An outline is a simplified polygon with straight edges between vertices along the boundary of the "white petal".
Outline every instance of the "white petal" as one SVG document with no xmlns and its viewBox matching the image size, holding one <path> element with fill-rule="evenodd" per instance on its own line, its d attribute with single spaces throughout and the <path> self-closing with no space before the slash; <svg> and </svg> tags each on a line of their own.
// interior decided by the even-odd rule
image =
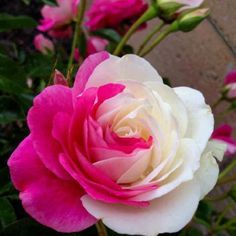
<svg viewBox="0 0 236 236">
<path fill-rule="evenodd" d="M 172 191 L 176 188 L 183 183 L 193 179 L 194 175 L 194 174 L 199 167 L 200 165 L 200 154 L 199 149 L 197 145 L 193 140 L 189 139 L 183 139 L 180 143 L 179 149 L 177 152 L 176 156 L 172 158 L 182 159 L 183 160 L 183 164 L 171 174 L 168 178 L 164 180 L 164 184 L 163 182 L 159 183 L 158 180 L 153 183 L 157 183 L 159 186 L 156 190 L 141 194 L 133 198 L 133 200 L 148 201 L 153 199 L 158 198 Z M 178 162 L 173 163 L 177 165 L 178 165 Z M 162 173 L 163 176 L 166 173 Z M 161 175 L 157 177 L 161 178 Z"/>
<path fill-rule="evenodd" d="M 175 91 L 184 103 L 186 107 L 188 110 L 189 120 L 187 132 L 185 137 L 192 138 L 197 142 L 202 152 L 204 150 L 209 139 L 213 131 L 214 125 L 214 121 L 211 109 L 207 104 L 206 106 L 205 100 L 203 96 L 199 91 L 186 87 L 177 87 L 179 88 L 174 88 Z"/>
<path fill-rule="evenodd" d="M 205 153 L 210 152 L 212 152 L 212 154 L 218 161 L 222 161 L 225 153 L 227 149 L 227 144 L 222 141 L 222 142 L 219 140 L 210 140 L 207 145 L 206 149 L 204 151 Z"/>
<path fill-rule="evenodd" d="M 172 113 L 176 119 L 178 124 L 178 127 L 181 137 L 184 137 L 185 134 L 188 126 L 188 116 L 187 111 L 184 104 L 180 98 L 178 97 L 173 89 L 163 84 L 155 82 L 146 82 L 145 85 L 148 86 L 153 92 L 155 96 L 155 92 L 156 93 L 161 97 L 164 102 L 169 104 L 172 110 Z"/>
<path fill-rule="evenodd" d="M 116 204 L 107 204 L 91 199 L 88 195 L 82 196 L 82 202 L 87 211 L 98 219 L 102 219 L 105 225 L 106 225 L 113 230 L 121 234 L 155 236 L 160 233 L 169 233 L 176 232 L 183 228 L 192 218 L 197 208 L 199 200 L 200 191 L 198 185 L 195 181 L 190 181 L 180 186 L 170 193 L 151 202 L 150 206 L 146 208 L 131 207 L 131 206 Z"/>
<path fill-rule="evenodd" d="M 201 163 L 200 167 L 197 171 L 195 175 L 196 180 L 199 182 L 199 185 L 201 189 L 201 199 L 205 197 L 214 187 L 217 181 L 219 173 L 219 168 L 217 163 L 213 155 L 213 152 L 205 152 L 201 158 Z"/>
<path fill-rule="evenodd" d="M 109 56 L 111 57 L 98 65 L 90 77 L 86 85 L 86 88 L 90 87 L 103 85 L 109 83 L 117 83 L 120 81 L 127 81 L 127 80 L 139 82 L 141 83 L 147 81 L 157 81 L 162 82 L 161 78 L 155 69 L 144 59 L 135 55 L 126 55 L 120 58 L 115 56 Z"/>
</svg>

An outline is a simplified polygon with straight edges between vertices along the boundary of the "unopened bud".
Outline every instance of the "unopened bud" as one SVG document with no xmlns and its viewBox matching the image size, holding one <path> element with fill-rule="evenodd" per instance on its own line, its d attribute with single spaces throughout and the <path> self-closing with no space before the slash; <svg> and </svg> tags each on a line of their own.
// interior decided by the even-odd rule
<svg viewBox="0 0 236 236">
<path fill-rule="evenodd" d="M 178 27 L 180 31 L 187 32 L 191 31 L 199 25 L 209 14 L 209 9 L 207 8 L 203 8 L 205 9 L 199 9 L 191 11 L 183 15 L 177 20 L 178 22 Z"/>
</svg>

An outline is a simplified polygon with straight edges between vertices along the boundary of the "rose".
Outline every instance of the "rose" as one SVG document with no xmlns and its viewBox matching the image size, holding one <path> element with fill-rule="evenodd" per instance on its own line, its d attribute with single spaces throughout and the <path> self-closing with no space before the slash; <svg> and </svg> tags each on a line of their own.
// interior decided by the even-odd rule
<svg viewBox="0 0 236 236">
<path fill-rule="evenodd" d="M 127 1 L 120 0 L 116 0 L 112 1 L 108 0 L 94 0 L 91 6 L 86 15 L 88 19 L 86 25 L 91 31 L 97 30 L 103 28 L 114 28 L 122 33 L 126 30 L 127 24 L 129 25 L 142 15 L 147 8 L 147 4 L 142 0 L 125 0 Z"/>
<path fill-rule="evenodd" d="M 186 225 L 192 218 L 200 200 L 212 189 L 216 182 L 219 170 L 213 155 L 221 158 L 223 154 L 222 150 L 215 153 L 214 144 L 208 145 L 208 141 L 213 129 L 213 117 L 210 107 L 206 105 L 203 96 L 199 91 L 186 87 L 171 88 L 163 84 L 162 79 L 151 65 L 143 59 L 134 55 L 127 55 L 121 58 L 112 56 L 105 52 L 100 52 L 87 58 L 77 73 L 73 88 L 61 85 L 49 86 L 34 99 L 34 105 L 29 111 L 27 119 L 30 130 L 30 134 L 18 147 L 12 155 L 8 163 L 13 183 L 20 192 L 20 198 L 26 211 L 34 218 L 41 223 L 62 232 L 74 232 L 82 230 L 95 223 L 97 219 L 101 219 L 110 228 L 120 233 L 146 235 L 154 235 L 165 232 L 176 232 Z"/>
<path fill-rule="evenodd" d="M 39 34 L 35 36 L 34 40 L 34 44 L 35 48 L 43 54 L 54 53 L 54 45 L 52 41 L 45 37 L 41 34 Z"/>
<path fill-rule="evenodd" d="M 75 17 L 76 17 L 79 0 L 57 0 L 57 2 L 58 6 L 52 6 L 46 5 L 41 9 L 41 13 L 43 17 L 44 18 L 40 21 L 41 23 L 37 28 L 39 30 L 44 32 L 49 31 L 49 35 L 53 37 L 61 38 L 62 37 L 70 37 L 72 33 L 71 29 L 70 24 Z"/>
<path fill-rule="evenodd" d="M 229 125 L 225 124 L 223 124 L 216 128 L 212 134 L 212 139 L 218 141 L 227 145 L 227 150 L 226 155 L 230 156 L 236 153 L 236 139 L 235 141 L 232 137 L 233 128 Z"/>
<path fill-rule="evenodd" d="M 99 52 L 104 51 L 109 42 L 105 39 L 100 38 L 95 36 L 91 36 L 87 39 L 86 52 L 86 57 L 97 52 Z M 75 60 L 79 61 L 80 54 L 79 50 L 76 48 L 74 56 Z"/>
<path fill-rule="evenodd" d="M 236 98 L 236 70 L 234 70 L 227 74 L 227 75 L 224 81 L 225 87 L 224 89 L 227 93 L 227 97 L 231 99 L 232 99 Z"/>
</svg>

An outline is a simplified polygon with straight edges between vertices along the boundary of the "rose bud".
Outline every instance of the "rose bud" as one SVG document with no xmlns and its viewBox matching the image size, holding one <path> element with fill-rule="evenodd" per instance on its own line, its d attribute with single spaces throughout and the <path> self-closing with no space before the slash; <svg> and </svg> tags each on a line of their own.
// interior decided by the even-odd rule
<svg viewBox="0 0 236 236">
<path fill-rule="evenodd" d="M 232 136 L 233 130 L 233 129 L 230 125 L 224 124 L 216 128 L 212 134 L 211 138 L 227 145 L 227 149 L 226 154 L 228 156 L 232 155 L 236 153 L 236 140 L 234 140 Z"/>
<path fill-rule="evenodd" d="M 228 98 L 231 99 L 235 99 L 236 97 L 236 70 L 234 70 L 230 72 L 226 77 L 224 81 L 224 85 L 225 85 L 223 90 L 223 94 Z"/>
<path fill-rule="evenodd" d="M 199 7 L 203 2 L 205 0 L 156 0 L 156 3 L 160 10 L 160 15 L 162 19 L 169 22 L 175 20 L 178 16 L 178 15 L 182 13 L 186 10 L 188 10 Z"/>
<path fill-rule="evenodd" d="M 67 80 L 61 72 L 57 70 L 55 70 L 54 75 L 53 81 L 55 85 L 61 85 L 68 86 L 68 82 Z"/>
<path fill-rule="evenodd" d="M 205 9 L 199 9 L 191 11 L 179 17 L 181 18 L 177 19 L 178 29 L 179 30 L 184 32 L 188 32 L 191 31 L 199 25 L 209 14 L 209 9 L 207 8 L 203 8 Z"/>
<path fill-rule="evenodd" d="M 34 41 L 34 45 L 37 50 L 41 52 L 41 53 L 46 55 L 47 54 L 54 53 L 54 45 L 52 41 L 45 37 L 43 36 L 45 35 L 39 34 L 35 36 Z"/>
</svg>

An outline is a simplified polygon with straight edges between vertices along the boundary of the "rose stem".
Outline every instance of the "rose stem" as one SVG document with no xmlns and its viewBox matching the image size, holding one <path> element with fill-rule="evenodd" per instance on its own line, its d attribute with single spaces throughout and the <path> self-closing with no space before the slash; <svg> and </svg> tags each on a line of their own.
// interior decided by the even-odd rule
<svg viewBox="0 0 236 236">
<path fill-rule="evenodd" d="M 147 44 L 153 37 L 153 36 L 161 30 L 165 24 L 162 20 L 161 23 L 155 26 L 157 27 L 154 27 L 154 30 L 150 32 L 144 40 L 143 43 L 142 43 L 137 51 L 137 55 L 141 55 L 140 54 L 143 49 Z"/>
<path fill-rule="evenodd" d="M 171 33 L 175 31 L 174 27 L 173 27 L 172 26 L 171 24 L 167 29 L 162 32 L 161 33 L 151 45 L 145 50 L 141 53 L 140 52 L 140 56 L 144 57 L 146 55 L 150 52 L 163 40 Z M 174 24 L 173 24 L 173 26 L 176 26 Z"/>
<path fill-rule="evenodd" d="M 149 20 L 153 18 L 157 15 L 157 9 L 155 7 L 151 6 L 150 6 L 138 19 L 129 29 L 119 43 L 113 53 L 115 55 L 119 55 L 122 51 L 123 48 L 132 35 L 138 28 L 140 25 Z"/>
<path fill-rule="evenodd" d="M 70 75 L 71 73 L 71 69 L 74 57 L 74 54 L 78 40 L 79 37 L 81 33 L 82 29 L 81 30 L 81 25 L 83 21 L 86 5 L 86 0 L 80 0 L 80 4 L 78 6 L 78 13 L 76 19 L 76 23 L 74 32 L 72 45 L 71 52 L 68 63 L 67 70 L 67 75 Z"/>
<path fill-rule="evenodd" d="M 99 236 L 108 236 L 106 229 L 104 225 L 100 219 L 96 224 L 97 231 Z"/>
<path fill-rule="evenodd" d="M 222 185 L 228 183 L 230 183 L 236 181 L 236 174 L 231 176 L 230 176 L 227 178 L 221 179 L 223 180 L 218 181 L 217 185 Z"/>
<path fill-rule="evenodd" d="M 234 160 L 230 163 L 231 164 L 227 166 L 224 170 L 225 171 L 222 171 L 220 175 L 219 176 L 218 182 L 219 181 L 225 177 L 230 171 L 231 173 L 231 169 L 232 171 L 236 165 L 236 160 Z"/>
</svg>

